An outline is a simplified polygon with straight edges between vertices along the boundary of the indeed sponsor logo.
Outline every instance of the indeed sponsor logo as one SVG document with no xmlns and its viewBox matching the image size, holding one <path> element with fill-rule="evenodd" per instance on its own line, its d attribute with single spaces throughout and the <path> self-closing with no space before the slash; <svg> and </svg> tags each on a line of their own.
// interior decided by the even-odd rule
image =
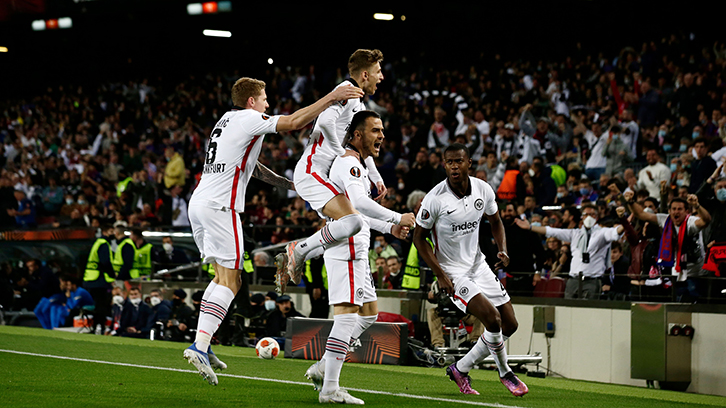
<svg viewBox="0 0 726 408">
<path fill-rule="evenodd" d="M 472 222 L 467 222 L 460 224 L 452 224 L 452 232 L 463 231 L 467 231 L 472 229 L 476 229 L 478 225 L 478 221 L 474 221 Z"/>
</svg>

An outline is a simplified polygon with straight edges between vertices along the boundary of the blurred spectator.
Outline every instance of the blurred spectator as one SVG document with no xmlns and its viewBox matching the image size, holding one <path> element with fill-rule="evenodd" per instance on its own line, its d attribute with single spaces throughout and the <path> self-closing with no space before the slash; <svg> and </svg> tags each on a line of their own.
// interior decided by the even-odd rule
<svg viewBox="0 0 726 408">
<path fill-rule="evenodd" d="M 611 300 L 628 300 L 630 293 L 630 279 L 628 276 L 628 263 L 623 256 L 622 247 L 619 242 L 613 242 L 611 246 L 611 266 L 603 276 L 603 283 L 602 288 L 605 298 Z"/>
<path fill-rule="evenodd" d="M 283 337 L 287 326 L 287 319 L 290 317 L 305 317 L 295 309 L 294 305 L 288 295 L 278 296 L 275 302 L 277 307 L 268 315 L 266 325 L 266 336 L 277 338 Z"/>
<path fill-rule="evenodd" d="M 164 153 L 167 163 L 164 172 L 164 184 L 167 189 L 170 189 L 174 186 L 178 186 L 183 187 L 185 182 L 185 165 L 182 156 L 171 147 L 167 147 Z"/>
<path fill-rule="evenodd" d="M 14 195 L 17 202 L 17 207 L 6 210 L 9 215 L 15 218 L 15 225 L 20 228 L 31 228 L 36 226 L 36 209 L 34 203 L 29 199 L 27 197 L 25 192 L 20 190 L 15 190 Z"/>
<path fill-rule="evenodd" d="M 164 338 L 168 340 L 182 342 L 182 341 L 191 342 L 191 328 L 190 324 L 192 319 L 193 311 L 185 302 L 187 295 L 183 289 L 176 289 L 173 293 L 171 314 L 169 319 L 166 324 L 165 334 Z"/>
<path fill-rule="evenodd" d="M 658 197 L 660 193 L 660 186 L 662 181 L 670 182 L 671 176 L 671 169 L 660 161 L 661 158 L 656 148 L 648 148 L 646 155 L 646 162 L 649 164 L 639 172 L 637 188 L 643 188 L 647 189 L 650 196 L 654 197 Z"/>
<path fill-rule="evenodd" d="M 382 289 L 401 289 L 401 286 L 403 275 L 401 268 L 401 262 L 399 257 L 394 255 L 384 259 L 385 269 L 379 269 L 378 271 L 379 275 L 382 271 L 385 273 L 382 280 Z M 381 257 L 375 260 L 378 265 L 378 260 L 383 259 Z"/>
<path fill-rule="evenodd" d="M 48 186 L 44 188 L 40 194 L 43 202 L 43 210 L 46 215 L 56 215 L 59 213 L 64 201 L 64 192 L 62 187 L 58 186 L 55 176 L 48 179 Z"/>
<path fill-rule="evenodd" d="M 541 277 L 540 273 L 543 269 L 545 258 L 544 249 L 537 234 L 531 231 L 521 229 L 515 223 L 517 212 L 513 203 L 507 203 L 501 211 L 501 215 L 508 242 L 517 243 L 513 245 L 508 245 L 510 264 L 506 269 L 507 273 L 506 282 L 507 291 L 514 296 L 531 296 L 535 286 Z"/>
<path fill-rule="evenodd" d="M 142 301 L 141 293 L 138 287 L 132 287 L 128 293 L 128 297 L 123 305 L 119 323 L 119 334 L 125 337 L 144 338 L 148 338 L 154 323 L 154 314 L 150 306 Z"/>
<path fill-rule="evenodd" d="M 708 147 L 706 139 L 701 137 L 695 140 L 693 146 L 696 157 L 696 160 L 691 165 L 691 173 L 690 182 L 688 188 L 688 193 L 694 195 L 704 181 L 715 171 L 718 166 L 714 160 L 708 154 Z"/>
<path fill-rule="evenodd" d="M 373 248 L 369 250 L 369 257 L 370 267 L 372 271 L 377 270 L 376 259 L 382 257 L 384 260 L 391 256 L 398 256 L 396 250 L 389 244 L 388 239 L 386 235 L 377 235 L 374 239 Z"/>
<path fill-rule="evenodd" d="M 150 291 L 149 298 L 149 303 L 151 307 L 154 314 L 154 322 L 161 322 L 165 326 L 171 315 L 172 309 L 172 303 L 169 301 L 163 298 L 161 291 L 158 289 L 154 289 Z"/>
<path fill-rule="evenodd" d="M 61 292 L 59 280 L 50 269 L 44 266 L 36 259 L 30 259 L 25 262 L 26 269 L 19 274 L 19 277 L 15 283 L 14 292 L 16 299 L 14 303 L 16 310 L 26 309 L 33 310 L 41 298 L 50 298 Z"/>
<path fill-rule="evenodd" d="M 175 247 L 171 236 L 164 236 L 162 239 L 162 243 L 161 248 L 157 247 L 154 248 L 155 261 L 158 263 L 157 269 L 170 269 L 181 265 L 188 264 L 191 262 L 188 256 L 184 250 Z"/>
</svg>

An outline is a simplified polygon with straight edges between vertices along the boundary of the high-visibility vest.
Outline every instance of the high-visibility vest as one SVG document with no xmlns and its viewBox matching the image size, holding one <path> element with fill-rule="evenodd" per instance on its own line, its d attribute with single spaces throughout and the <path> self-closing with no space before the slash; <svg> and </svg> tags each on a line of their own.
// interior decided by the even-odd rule
<svg viewBox="0 0 726 408">
<path fill-rule="evenodd" d="M 244 254 L 243 270 L 250 273 L 254 272 L 254 266 L 251 257 L 247 251 L 245 251 Z M 216 274 L 213 263 L 207 263 L 202 265 L 202 270 L 207 272 L 210 278 L 214 278 Z"/>
<path fill-rule="evenodd" d="M 305 274 L 306 277 L 308 282 L 312 284 L 313 280 L 311 268 L 311 260 L 307 260 L 309 261 L 306 261 Z M 327 271 L 325 265 L 324 263 L 321 272 L 324 287 L 327 291 L 328 287 Z"/>
<path fill-rule="evenodd" d="M 111 247 L 108 241 L 104 238 L 98 238 L 94 243 L 91 249 L 87 262 L 83 279 L 87 282 L 90 282 L 98 280 L 100 276 L 99 263 L 100 260 L 98 251 L 102 244 L 107 246 L 113 260 L 113 252 L 111 251 Z M 115 281 L 115 279 L 109 276 L 108 273 L 104 273 L 104 277 L 105 281 L 110 283 Z"/>
<path fill-rule="evenodd" d="M 151 253 L 152 246 L 149 242 L 140 248 L 136 248 L 136 246 L 130 238 L 125 238 L 118 246 L 114 258 L 114 269 L 118 274 L 123 264 L 123 258 L 122 253 L 124 246 L 131 245 L 134 250 L 134 260 L 129 273 L 132 279 L 138 278 L 143 275 L 150 275 L 152 270 Z"/>
<path fill-rule="evenodd" d="M 121 197 L 122 193 L 128 188 L 128 184 L 133 180 L 132 177 L 127 177 L 127 178 L 118 182 L 116 188 L 116 192 L 118 197 Z"/>
<path fill-rule="evenodd" d="M 404 273 L 401 286 L 403 289 L 416 290 L 420 289 L 421 283 L 419 260 L 417 249 L 415 245 L 411 245 L 404 269 Z M 426 240 L 431 246 L 433 248 L 433 243 L 428 237 Z"/>
</svg>

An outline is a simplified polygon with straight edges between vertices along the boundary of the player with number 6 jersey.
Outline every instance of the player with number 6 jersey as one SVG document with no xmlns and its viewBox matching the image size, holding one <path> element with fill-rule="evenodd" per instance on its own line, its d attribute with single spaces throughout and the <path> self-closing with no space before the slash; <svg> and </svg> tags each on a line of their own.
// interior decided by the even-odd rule
<svg viewBox="0 0 726 408">
<path fill-rule="evenodd" d="M 245 192 L 249 180 L 252 176 L 279 187 L 295 189 L 291 181 L 274 173 L 258 162 L 265 134 L 300 129 L 311 121 L 331 104 L 337 101 L 360 98 L 364 93 L 357 87 L 348 87 L 336 89 L 313 104 L 288 116 L 271 116 L 264 114 L 268 106 L 264 82 L 250 78 L 240 78 L 232 87 L 232 100 L 235 107 L 220 118 L 210 135 L 202 177 L 190 200 L 188 211 L 194 239 L 205 263 L 214 263 L 216 274 L 203 294 L 195 342 L 184 351 L 184 357 L 199 370 L 200 375 L 211 384 L 217 385 L 217 377 L 212 368 L 227 368 L 212 352 L 209 344 L 213 335 L 226 315 L 230 305 L 241 285 L 240 274 L 244 251 L 243 245 L 242 226 L 239 215 L 244 210 Z"/>
</svg>

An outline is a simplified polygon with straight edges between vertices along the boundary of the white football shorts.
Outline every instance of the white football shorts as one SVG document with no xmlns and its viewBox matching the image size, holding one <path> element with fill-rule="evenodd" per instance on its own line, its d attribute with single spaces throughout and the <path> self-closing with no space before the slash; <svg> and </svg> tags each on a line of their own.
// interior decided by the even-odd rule
<svg viewBox="0 0 726 408">
<path fill-rule="evenodd" d="M 467 314 L 467 306 L 473 297 L 480 293 L 482 294 L 496 307 L 500 306 L 510 301 L 510 298 L 506 290 L 486 262 L 481 262 L 478 267 L 470 272 L 449 276 L 454 286 L 454 295 L 452 299 L 454 304 Z"/>
<path fill-rule="evenodd" d="M 329 181 L 327 172 L 319 172 L 312 168 L 310 173 L 307 172 L 306 166 L 301 164 L 296 167 L 294 174 L 293 180 L 296 192 L 316 211 L 322 214 L 322 210 L 325 205 L 336 196 L 342 193 Z"/>
<path fill-rule="evenodd" d="M 239 215 L 235 211 L 227 209 L 217 209 L 196 205 L 189 205 L 188 213 L 195 242 L 205 263 L 217 263 L 226 268 L 239 270 L 243 268 L 244 256 L 242 225 Z"/>
<path fill-rule="evenodd" d="M 329 299 L 329 304 L 334 305 L 344 303 L 354 304 L 360 306 L 366 303 L 376 301 L 377 297 L 368 259 L 344 260 L 325 258 L 325 264 L 327 272 Z"/>
</svg>

